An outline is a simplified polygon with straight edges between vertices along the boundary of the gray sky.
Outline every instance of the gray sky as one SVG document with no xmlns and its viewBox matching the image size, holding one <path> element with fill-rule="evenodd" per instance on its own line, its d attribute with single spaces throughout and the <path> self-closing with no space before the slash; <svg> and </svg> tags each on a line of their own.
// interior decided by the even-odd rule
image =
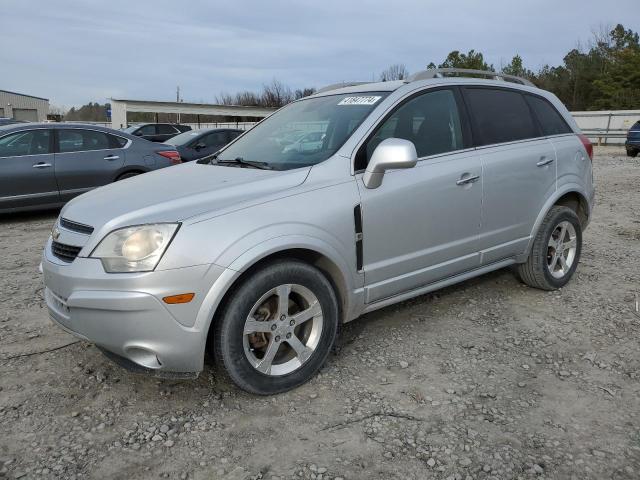
<svg viewBox="0 0 640 480">
<path fill-rule="evenodd" d="M 105 102 L 108 97 L 174 100 L 176 85 L 180 85 L 185 101 L 213 102 L 218 93 L 260 88 L 275 77 L 293 88 L 323 85 L 345 80 L 370 80 L 391 63 L 404 63 L 411 72 L 424 68 L 430 61 L 441 62 L 449 51 L 475 49 L 484 53 L 487 60 L 498 67 L 519 52 L 526 66 L 535 70 L 543 64 L 560 64 L 565 53 L 602 26 L 623 23 L 626 28 L 640 29 L 640 12 L 636 0 L 519 0 L 456 0 L 336 1 L 234 0 L 230 1 L 142 0 L 0 0 L 2 24 L 0 31 L 0 88 L 49 98 L 54 105 L 72 106 L 92 101 Z"/>
</svg>

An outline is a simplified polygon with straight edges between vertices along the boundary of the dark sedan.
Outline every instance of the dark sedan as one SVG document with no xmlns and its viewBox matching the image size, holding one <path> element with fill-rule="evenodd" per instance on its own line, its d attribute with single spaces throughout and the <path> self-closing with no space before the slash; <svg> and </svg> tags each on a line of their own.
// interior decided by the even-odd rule
<svg viewBox="0 0 640 480">
<path fill-rule="evenodd" d="M 49 207 L 61 206 L 72 198 L 93 188 L 142 173 L 180 163 L 180 156 L 174 147 L 156 144 L 120 131 L 91 125 L 50 123 L 21 123 L 12 125 L 0 126 L 0 213 Z"/>
<path fill-rule="evenodd" d="M 627 155 L 630 157 L 636 157 L 640 151 L 640 120 L 632 126 L 628 132 L 627 137 L 625 144 Z"/>
<path fill-rule="evenodd" d="M 148 123 L 146 124 L 138 124 L 127 127 L 123 131 L 135 136 L 140 137 L 153 142 L 163 142 L 184 132 L 190 131 L 191 127 L 187 125 L 164 123 Z"/>
<path fill-rule="evenodd" d="M 190 161 L 199 159 L 214 153 L 243 133 L 243 130 L 231 129 L 203 129 L 183 133 L 168 140 L 164 143 L 174 146 L 180 154 L 183 161 Z"/>
</svg>

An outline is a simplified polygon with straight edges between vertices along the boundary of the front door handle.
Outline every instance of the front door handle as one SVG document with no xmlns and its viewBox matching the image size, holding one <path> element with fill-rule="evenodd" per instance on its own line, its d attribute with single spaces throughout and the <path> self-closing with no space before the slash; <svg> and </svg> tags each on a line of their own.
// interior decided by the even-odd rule
<svg viewBox="0 0 640 480">
<path fill-rule="evenodd" d="M 456 183 L 456 185 L 460 186 L 468 184 L 473 183 L 479 179 L 481 177 L 478 175 L 473 175 L 459 179 Z"/>
<path fill-rule="evenodd" d="M 115 155 L 109 155 L 104 157 L 104 160 L 106 160 L 110 161 L 119 159 L 119 156 Z"/>
<path fill-rule="evenodd" d="M 42 168 L 48 168 L 52 166 L 52 165 L 48 163 L 41 162 L 33 165 L 33 168 L 41 169 Z"/>
<path fill-rule="evenodd" d="M 555 159 L 550 157 L 550 158 L 543 157 L 535 164 L 539 167 L 545 166 L 550 164 L 553 163 Z"/>
</svg>

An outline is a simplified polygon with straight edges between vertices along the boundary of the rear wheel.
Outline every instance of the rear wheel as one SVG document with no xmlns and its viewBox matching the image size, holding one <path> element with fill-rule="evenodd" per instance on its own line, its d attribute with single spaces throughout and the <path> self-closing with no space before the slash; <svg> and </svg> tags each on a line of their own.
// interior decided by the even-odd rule
<svg viewBox="0 0 640 480">
<path fill-rule="evenodd" d="M 243 282 L 233 294 L 214 326 L 213 347 L 216 362 L 240 388 L 250 392 L 263 395 L 279 393 L 288 390 L 308 381 L 324 363 L 335 339 L 338 323 L 338 306 L 336 296 L 330 283 L 322 273 L 313 266 L 297 261 L 279 261 L 260 269 Z"/>
<path fill-rule="evenodd" d="M 520 277 L 526 285 L 545 290 L 553 290 L 563 287 L 571 278 L 577 267 L 581 251 L 582 241 L 582 231 L 580 222 L 576 214 L 572 209 L 562 206 L 554 206 L 547 214 L 540 227 L 535 237 L 532 250 L 526 262 L 518 267 Z"/>
<path fill-rule="evenodd" d="M 635 149 L 628 149 L 627 152 L 627 156 L 630 157 L 634 158 L 638 155 L 639 151 Z"/>
</svg>

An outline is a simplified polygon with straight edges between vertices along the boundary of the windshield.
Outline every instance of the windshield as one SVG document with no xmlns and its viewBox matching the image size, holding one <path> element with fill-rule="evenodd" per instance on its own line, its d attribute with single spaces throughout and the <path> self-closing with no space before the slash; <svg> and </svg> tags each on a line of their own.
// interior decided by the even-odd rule
<svg viewBox="0 0 640 480">
<path fill-rule="evenodd" d="M 284 170 L 314 165 L 326 160 L 338 150 L 352 133 L 389 92 L 369 92 L 361 93 L 334 95 L 307 99 L 292 103 L 261 122 L 220 153 L 218 161 L 232 161 L 239 158 L 245 161 L 262 163 L 273 169 Z"/>
<path fill-rule="evenodd" d="M 189 143 L 194 140 L 199 136 L 206 132 L 206 130 L 199 130 L 194 131 L 188 131 L 177 135 L 165 141 L 164 143 L 175 146 L 183 146 Z"/>
</svg>

